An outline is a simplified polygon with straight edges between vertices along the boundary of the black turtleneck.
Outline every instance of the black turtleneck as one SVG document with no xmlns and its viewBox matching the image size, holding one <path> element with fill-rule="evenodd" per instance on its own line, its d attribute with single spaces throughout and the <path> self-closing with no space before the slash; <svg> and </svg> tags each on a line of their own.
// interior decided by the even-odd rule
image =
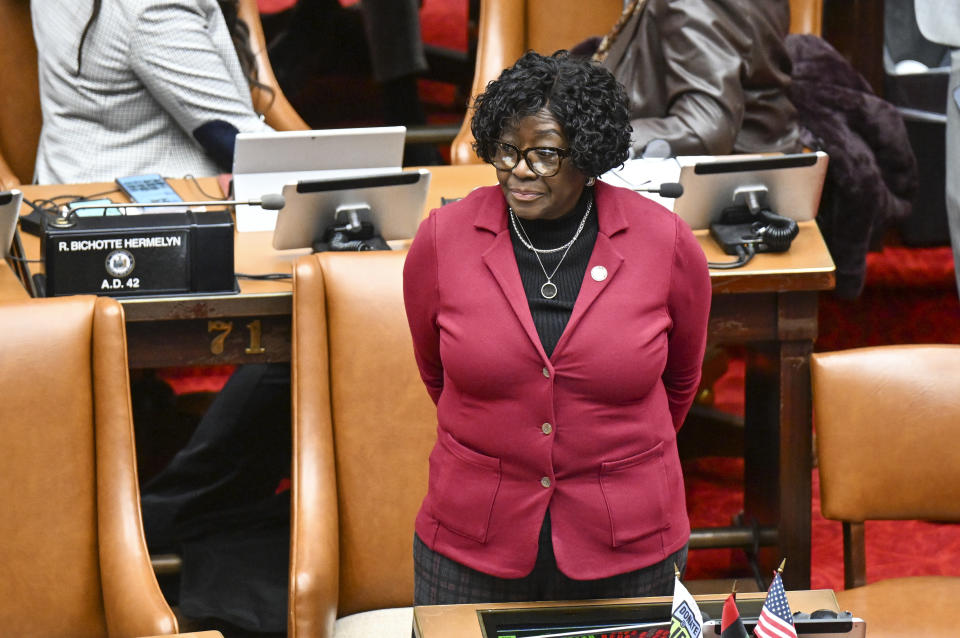
<svg viewBox="0 0 960 638">
<path fill-rule="evenodd" d="M 538 262 L 535 254 L 523 245 L 509 219 L 511 239 L 521 278 L 535 326 L 546 354 L 550 357 L 560 338 L 572 312 L 596 240 L 598 227 L 595 204 L 580 235 L 560 262 L 564 251 L 539 255 L 543 269 Z M 586 188 L 572 211 L 559 218 L 550 220 L 526 220 L 516 219 L 529 239 L 529 243 L 539 249 L 551 249 L 566 244 L 576 233 L 588 204 L 593 198 L 593 188 Z M 543 298 L 540 287 L 547 281 L 543 268 L 551 274 L 559 262 L 559 267 L 551 280 L 557 287 L 557 295 L 551 299 Z"/>
</svg>

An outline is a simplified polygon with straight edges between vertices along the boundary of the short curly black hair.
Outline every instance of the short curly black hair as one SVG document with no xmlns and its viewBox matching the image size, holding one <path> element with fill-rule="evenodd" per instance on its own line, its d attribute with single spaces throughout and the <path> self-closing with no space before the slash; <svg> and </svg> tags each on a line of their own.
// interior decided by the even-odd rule
<svg viewBox="0 0 960 638">
<path fill-rule="evenodd" d="M 524 117 L 535 114 L 546 107 L 562 127 L 569 144 L 574 165 L 587 176 L 598 176 L 623 163 L 628 157 L 631 130 L 625 90 L 608 70 L 584 58 L 572 56 L 565 50 L 560 50 L 548 57 L 529 50 L 512 66 L 502 72 L 499 78 L 488 83 L 485 90 L 474 100 L 471 130 L 475 138 L 474 149 L 480 159 L 488 161 L 492 142 L 497 140 L 506 126 Z"/>
</svg>

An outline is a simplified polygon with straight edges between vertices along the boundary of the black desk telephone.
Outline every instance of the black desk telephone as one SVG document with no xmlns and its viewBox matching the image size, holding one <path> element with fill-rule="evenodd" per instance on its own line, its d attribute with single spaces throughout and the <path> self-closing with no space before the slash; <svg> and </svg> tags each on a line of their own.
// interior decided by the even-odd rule
<svg viewBox="0 0 960 638">
<path fill-rule="evenodd" d="M 733 262 L 709 263 L 710 268 L 727 269 L 741 267 L 750 261 L 754 254 L 761 252 L 786 252 L 799 231 L 796 221 L 777 214 L 767 206 L 767 188 L 761 186 L 738 188 L 734 194 L 734 203 L 722 211 L 719 219 L 710 225 L 710 234 L 727 255 L 735 255 L 739 258 Z"/>
</svg>

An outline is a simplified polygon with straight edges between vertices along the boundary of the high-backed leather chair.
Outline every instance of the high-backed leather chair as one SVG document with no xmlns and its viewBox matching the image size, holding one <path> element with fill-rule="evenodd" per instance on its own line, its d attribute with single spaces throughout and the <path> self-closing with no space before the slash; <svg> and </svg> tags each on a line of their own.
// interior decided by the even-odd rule
<svg viewBox="0 0 960 638">
<path fill-rule="evenodd" d="M 402 270 L 405 252 L 324 253 L 299 258 L 294 268 L 292 379 L 294 435 L 290 593 L 288 634 L 291 638 L 326 637 L 338 635 L 410 637 L 413 593 L 412 547 L 415 515 L 427 488 L 428 457 L 436 435 L 436 411 L 418 375 L 402 301 Z"/>
<path fill-rule="evenodd" d="M 33 175 L 36 151 L 41 127 L 41 116 L 37 75 L 37 54 L 32 31 L 29 0 L 0 0 L 0 23 L 3 27 L 3 41 L 0 45 L 0 190 L 8 189 L 22 183 L 31 183 Z"/>
<path fill-rule="evenodd" d="M 482 93 L 488 83 L 499 76 L 502 70 L 512 65 L 525 51 L 531 49 L 547 55 L 561 48 L 569 48 L 591 36 L 603 36 L 614 25 L 623 8 L 623 0 L 595 0 L 588 2 L 581 0 L 481 0 L 477 53 L 471 97 Z M 823 0 L 790 0 L 791 32 L 820 34 Z M 451 146 L 451 164 L 480 163 L 472 148 L 473 138 L 470 128 L 470 114 L 469 110 L 460 129 Z"/>
<path fill-rule="evenodd" d="M 481 94 L 488 83 L 499 76 L 502 70 L 510 66 L 529 48 L 547 54 L 562 48 L 568 48 L 589 37 L 607 33 L 618 18 L 623 8 L 623 0 L 594 0 L 587 2 L 580 0 L 481 0 L 475 68 L 471 96 Z M 451 164 L 480 163 L 472 148 L 473 138 L 470 128 L 471 113 L 469 109 L 460 130 L 451 145 Z"/>
<path fill-rule="evenodd" d="M 906 519 L 960 522 L 960 392 L 960 345 L 909 345 L 871 347 L 816 354 L 811 359 L 812 394 L 820 477 L 821 509 L 824 517 L 843 522 L 845 590 L 836 593 L 841 606 L 866 620 L 870 638 L 890 636 L 952 636 L 957 632 L 953 617 L 960 595 L 960 577 L 922 576 L 895 578 L 867 584 L 864 521 Z"/>
<path fill-rule="evenodd" d="M 42 122 L 37 73 L 37 53 L 32 30 L 29 0 L 0 0 L 0 23 L 3 27 L 3 41 L 0 45 L 0 144 L 0 190 L 32 182 L 37 148 Z M 276 130 L 301 130 L 310 128 L 290 104 L 278 84 L 269 61 L 264 35 L 256 0 L 239 0 L 238 15 L 249 26 L 250 46 L 255 55 L 259 82 L 272 90 L 266 91 L 255 88 L 252 92 L 255 108 L 265 115 L 265 121 Z"/>
<path fill-rule="evenodd" d="M 141 524 L 129 391 L 124 320 L 121 304 L 107 297 L 79 296 L 0 303 L 0 332 L 4 337 L 0 362 L 0 449 L 4 449 L 0 472 L 0 634 L 12 636 L 36 636 L 73 638 L 146 636 L 177 633 L 177 621 L 158 588 L 147 552 Z M 207 636 L 219 636 L 218 632 L 203 632 Z"/>
</svg>

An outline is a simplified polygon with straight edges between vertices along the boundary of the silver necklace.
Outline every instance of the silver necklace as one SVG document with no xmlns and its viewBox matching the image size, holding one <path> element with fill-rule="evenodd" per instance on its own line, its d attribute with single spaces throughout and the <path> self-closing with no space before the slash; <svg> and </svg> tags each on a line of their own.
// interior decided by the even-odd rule
<svg viewBox="0 0 960 638">
<path fill-rule="evenodd" d="M 540 288 L 541 295 L 546 299 L 551 299 L 557 296 L 558 290 L 552 280 L 570 249 L 580 235 L 585 225 L 586 220 L 592 207 L 592 199 L 588 204 L 583 218 L 574 236 L 569 242 L 557 249 L 547 250 L 539 250 L 533 247 L 526 232 L 515 213 L 508 207 L 509 214 L 513 225 L 522 244 L 533 252 L 547 280 Z M 551 273 L 548 273 L 540 257 L 540 252 L 555 252 L 561 249 L 565 250 Z"/>
<path fill-rule="evenodd" d="M 592 199 L 590 199 L 583 217 L 576 232 L 571 240 L 565 244 L 555 248 L 547 249 L 539 249 L 534 247 L 530 242 L 525 233 L 521 233 L 518 227 L 518 218 L 508 205 L 511 222 L 522 244 L 528 249 L 536 253 L 543 254 L 548 254 L 568 250 L 578 238 L 584 227 L 588 216 L 592 208 Z"/>
</svg>

